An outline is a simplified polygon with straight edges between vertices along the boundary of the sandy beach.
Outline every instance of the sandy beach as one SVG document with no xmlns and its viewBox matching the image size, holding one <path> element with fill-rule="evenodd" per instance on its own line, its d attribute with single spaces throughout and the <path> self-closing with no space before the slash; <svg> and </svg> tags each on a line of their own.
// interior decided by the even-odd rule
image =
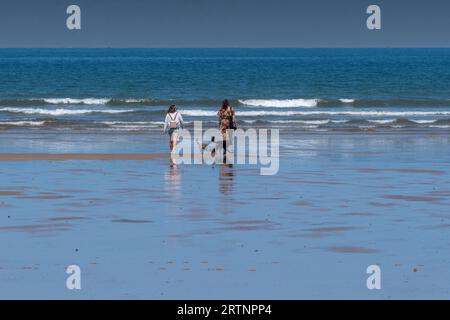
<svg viewBox="0 0 450 320">
<path fill-rule="evenodd" d="M 0 154 L 0 161 L 56 161 L 79 160 L 148 160 L 164 158 L 168 158 L 171 156 L 168 154 L 102 154 L 93 154 L 80 153 L 76 154 Z"/>
<path fill-rule="evenodd" d="M 11 148 L 1 153 L 0 186 L 0 251 L 6 253 L 0 257 L 0 298 L 82 298 L 195 299 L 228 298 L 238 299 L 309 298 L 449 298 L 448 270 L 450 169 L 447 159 L 450 140 L 446 134 L 421 135 L 388 133 L 304 134 L 301 138 L 282 135 L 280 172 L 274 176 L 261 176 L 257 166 L 243 165 L 170 165 L 165 138 L 144 134 L 95 136 L 87 151 L 83 134 L 47 135 L 44 143 L 24 143 L 33 137 L 18 134 L 12 143 L 9 135 L 0 135 L 0 144 Z M 72 264 L 78 264 L 83 270 L 82 291 L 68 291 L 65 286 L 65 267 Z M 366 267 L 373 264 L 379 264 L 383 271 L 383 291 L 369 291 L 366 287 Z"/>
</svg>

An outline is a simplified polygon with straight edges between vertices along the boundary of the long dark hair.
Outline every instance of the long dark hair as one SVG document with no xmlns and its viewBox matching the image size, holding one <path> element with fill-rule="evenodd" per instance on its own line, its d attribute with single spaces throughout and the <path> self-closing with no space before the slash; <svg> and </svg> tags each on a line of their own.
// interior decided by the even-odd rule
<svg viewBox="0 0 450 320">
<path fill-rule="evenodd" d="M 176 105 L 171 105 L 168 109 L 167 113 L 172 113 L 176 112 Z"/>
<path fill-rule="evenodd" d="M 230 107 L 229 101 L 226 99 L 222 101 L 222 104 L 221 109 L 224 110 L 225 110 L 229 107 Z"/>
</svg>

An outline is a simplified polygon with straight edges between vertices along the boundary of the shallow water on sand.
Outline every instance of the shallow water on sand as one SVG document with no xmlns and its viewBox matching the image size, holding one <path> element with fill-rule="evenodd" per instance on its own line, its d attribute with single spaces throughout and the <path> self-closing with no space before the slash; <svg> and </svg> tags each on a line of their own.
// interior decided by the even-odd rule
<svg viewBox="0 0 450 320">
<path fill-rule="evenodd" d="M 409 134 L 356 134 L 306 134 L 300 137 L 282 136 L 280 170 L 276 176 L 260 176 L 258 166 L 194 165 L 170 166 L 169 159 L 98 161 L 75 160 L 59 161 L 2 161 L 0 169 L 0 268 L 1 298 L 215 298 L 450 298 L 448 282 L 441 280 L 449 278 L 450 186 L 449 137 L 444 134 L 423 135 Z M 164 153 L 167 147 L 165 136 L 135 134 L 98 136 L 75 134 L 29 136 L 31 135 L 0 135 L 1 153 Z M 82 270 L 82 291 L 67 291 L 65 266 L 78 263 Z M 366 267 L 379 264 L 382 270 L 382 291 L 369 291 L 366 287 Z"/>
</svg>

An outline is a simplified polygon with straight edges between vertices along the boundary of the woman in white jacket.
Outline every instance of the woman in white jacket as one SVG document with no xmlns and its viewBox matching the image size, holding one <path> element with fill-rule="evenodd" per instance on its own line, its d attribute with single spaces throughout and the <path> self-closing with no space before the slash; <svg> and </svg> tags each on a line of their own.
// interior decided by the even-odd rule
<svg viewBox="0 0 450 320">
<path fill-rule="evenodd" d="M 178 138 L 179 129 L 183 127 L 183 119 L 181 115 L 177 110 L 175 105 L 171 105 L 168 110 L 165 118 L 164 127 L 164 132 L 169 134 L 170 138 L 170 150 L 171 152 L 175 150 Z"/>
</svg>

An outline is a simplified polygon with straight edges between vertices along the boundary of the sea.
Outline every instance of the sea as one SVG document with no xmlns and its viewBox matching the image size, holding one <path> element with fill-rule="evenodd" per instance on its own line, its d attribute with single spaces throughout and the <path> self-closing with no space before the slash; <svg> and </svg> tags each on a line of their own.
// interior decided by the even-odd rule
<svg viewBox="0 0 450 320">
<path fill-rule="evenodd" d="M 450 131 L 450 49 L 0 49 L 0 132 L 18 131 L 35 132 L 45 131 L 122 132 L 160 132 L 168 105 L 176 104 L 188 126 L 197 121 L 212 127 L 217 125 L 217 111 L 223 99 L 228 99 L 235 108 L 239 127 L 276 127 L 287 133 L 300 131 Z"/>
</svg>

